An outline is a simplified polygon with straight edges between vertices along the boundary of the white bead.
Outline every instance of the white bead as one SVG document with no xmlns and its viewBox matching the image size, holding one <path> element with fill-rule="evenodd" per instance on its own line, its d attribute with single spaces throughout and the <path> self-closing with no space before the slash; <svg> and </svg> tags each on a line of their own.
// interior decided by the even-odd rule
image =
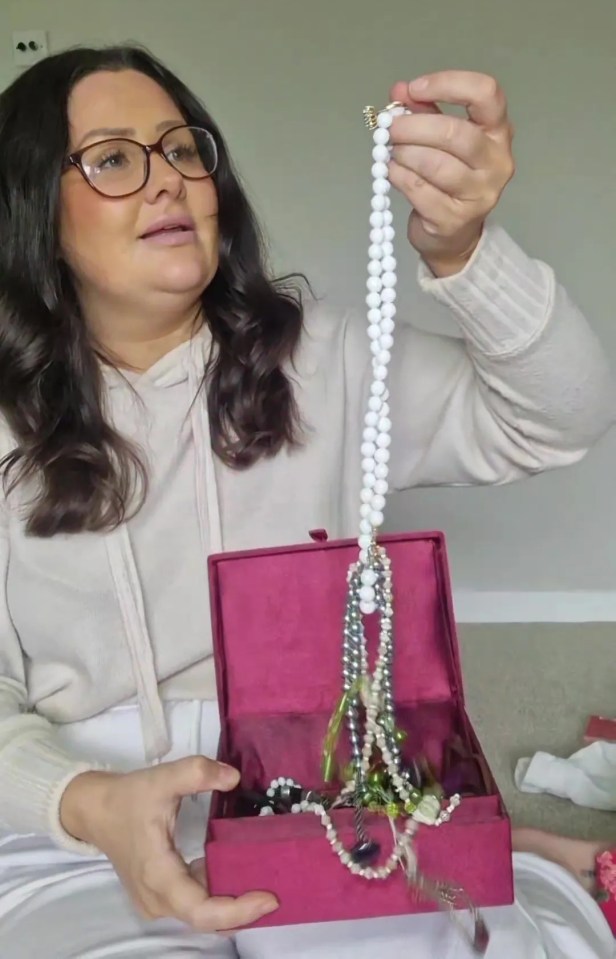
<svg viewBox="0 0 616 959">
<path fill-rule="evenodd" d="M 383 283 L 381 279 L 378 275 L 370 275 L 367 279 L 367 289 L 371 292 L 378 292 L 382 289 Z M 389 276 L 394 274 L 388 274 Z"/>
<path fill-rule="evenodd" d="M 383 232 L 384 234 L 383 239 L 389 241 L 393 241 L 395 237 L 395 231 L 393 227 L 389 224 L 383 226 Z"/>
<path fill-rule="evenodd" d="M 396 286 L 397 282 L 397 278 L 395 273 L 391 272 L 384 272 L 381 279 L 382 286 L 392 288 Z"/>
<path fill-rule="evenodd" d="M 367 562 L 368 558 L 368 553 L 366 549 L 365 548 L 361 548 L 358 555 L 359 561 L 361 564 L 365 564 Z"/>
<path fill-rule="evenodd" d="M 374 493 L 379 496 L 383 497 L 387 494 L 388 490 L 388 483 L 383 479 L 377 479 L 373 487 Z M 374 497 L 371 504 L 374 506 Z"/>
<path fill-rule="evenodd" d="M 393 222 L 393 215 L 389 209 L 383 213 L 383 218 L 382 222 L 384 226 L 390 226 Z"/>
<path fill-rule="evenodd" d="M 359 527 L 362 534 L 369 534 L 372 529 L 372 524 L 369 518 L 365 518 L 360 521 Z M 375 514 L 372 511 L 371 516 Z"/>
<path fill-rule="evenodd" d="M 395 288 L 387 288 L 383 289 L 380 295 L 380 301 L 387 303 L 388 302 L 394 302 L 396 295 Z M 371 303 L 367 305 L 374 305 Z"/>
<path fill-rule="evenodd" d="M 380 341 L 379 343 L 380 338 L 371 341 L 370 346 L 371 351 L 374 356 L 378 356 L 381 352 Z"/>
<path fill-rule="evenodd" d="M 361 575 L 361 581 L 364 585 L 373 586 L 376 582 L 378 577 L 376 573 L 372 570 L 367 569 L 363 571 Z"/>
<path fill-rule="evenodd" d="M 394 250 L 393 245 L 390 241 L 385 241 L 381 244 L 383 251 L 383 256 L 389 256 L 393 255 Z M 390 211 L 385 211 L 388 212 Z"/>
<path fill-rule="evenodd" d="M 384 515 L 382 511 L 372 511 L 370 518 L 370 522 L 373 527 L 377 528 L 383 525 L 384 521 Z"/>
<path fill-rule="evenodd" d="M 383 315 L 379 323 L 382 334 L 390 334 L 394 332 L 395 326 L 395 321 L 391 318 L 387 316 Z M 378 310 L 379 314 L 382 312 Z"/>
<path fill-rule="evenodd" d="M 381 301 L 381 296 L 379 293 L 369 292 L 366 298 L 366 303 L 369 308 L 373 308 L 378 307 Z"/>
<path fill-rule="evenodd" d="M 384 257 L 383 268 L 387 271 L 395 272 L 397 265 L 395 257 L 389 255 Z"/>
<path fill-rule="evenodd" d="M 391 431 L 392 425 L 392 421 L 387 417 L 383 416 L 378 423 L 378 429 L 380 432 L 387 433 Z M 365 435 L 365 430 L 364 433 L 364 439 L 369 439 Z M 376 439 L 375 435 L 374 437 L 370 437 L 370 439 Z"/>
<path fill-rule="evenodd" d="M 371 260 L 380 260 L 383 256 L 383 252 L 379 241 L 373 240 L 368 250 L 368 255 Z M 377 233 L 381 231 L 371 231 L 374 233 Z"/>
<path fill-rule="evenodd" d="M 376 468 L 376 464 L 375 460 L 371 457 L 366 457 L 362 459 L 361 467 L 362 465 L 362 472 L 374 472 Z"/>
<path fill-rule="evenodd" d="M 393 119 L 391 112 L 388 109 L 379 113 L 377 117 L 377 127 L 387 129 L 391 126 Z"/>
<path fill-rule="evenodd" d="M 387 146 L 383 143 L 378 143 L 373 147 L 372 154 L 372 159 L 376 162 L 388 162 L 390 154 Z M 377 209 L 385 210 L 386 205 L 384 203 L 383 206 Z M 385 219 L 383 222 L 386 223 Z"/>
<path fill-rule="evenodd" d="M 389 132 L 382 128 L 376 128 L 373 133 L 373 140 L 374 144 L 381 145 L 387 144 L 389 141 Z"/>
<path fill-rule="evenodd" d="M 376 426 L 379 420 L 379 416 L 376 412 L 372 411 L 368 411 L 365 415 L 364 420 L 366 426 Z"/>
<path fill-rule="evenodd" d="M 384 318 L 394 318 L 396 314 L 396 307 L 393 302 L 384 304 L 380 308 L 380 312 Z"/>
<path fill-rule="evenodd" d="M 373 426 L 366 426 L 363 430 L 363 440 L 369 443 L 373 443 L 376 439 L 378 435 L 377 429 Z"/>
<path fill-rule="evenodd" d="M 390 351 L 386 350 L 382 350 L 378 353 L 376 353 L 376 359 L 379 365 L 383 365 L 387 366 L 391 359 L 391 355 Z M 379 350 L 380 348 L 380 341 L 379 343 Z"/>
<path fill-rule="evenodd" d="M 370 277 L 377 276 L 378 278 L 383 271 L 382 264 L 380 260 L 376 259 L 371 259 L 368 264 L 368 273 Z"/>
<path fill-rule="evenodd" d="M 363 503 L 371 503 L 372 495 L 371 488 L 363 488 L 360 493 L 360 498 Z"/>
<path fill-rule="evenodd" d="M 388 417 L 390 414 L 390 409 L 387 401 L 388 393 L 387 396 L 383 398 L 383 401 L 380 413 L 381 417 Z"/>
<path fill-rule="evenodd" d="M 387 367 L 383 365 L 376 365 L 373 371 L 373 373 L 375 380 L 385 380 L 387 376 Z"/>
<path fill-rule="evenodd" d="M 371 308 L 367 314 L 367 318 L 370 324 L 381 324 L 382 320 L 381 312 L 379 308 Z"/>
<path fill-rule="evenodd" d="M 381 328 L 379 324 L 370 324 L 368 328 L 368 337 L 373 340 L 380 340 L 381 336 Z"/>
<path fill-rule="evenodd" d="M 366 518 L 370 515 L 372 508 L 370 503 L 362 503 L 360 507 L 360 514 L 361 518 Z M 376 472 L 377 467 L 375 467 L 375 475 L 377 475 Z"/>
<path fill-rule="evenodd" d="M 387 464 L 383 462 L 377 462 L 374 469 L 374 473 L 377 479 L 387 479 L 389 471 Z M 389 452 L 384 450 L 380 450 L 376 452 Z"/>
<path fill-rule="evenodd" d="M 375 591 L 373 587 L 368 585 L 363 585 L 365 586 L 360 587 L 359 593 L 360 599 L 366 602 L 373 602 L 375 598 Z"/>
<path fill-rule="evenodd" d="M 384 178 L 378 178 L 373 181 L 372 187 L 374 195 L 386 195 L 390 190 L 391 186 L 388 180 Z"/>
<path fill-rule="evenodd" d="M 381 397 L 385 391 L 385 386 L 382 381 L 378 380 L 379 381 L 374 381 L 371 385 L 370 389 L 372 395 Z"/>
<path fill-rule="evenodd" d="M 370 215 L 369 221 L 372 228 L 378 229 L 382 229 L 384 225 L 383 213 L 377 211 L 373 211 Z"/>
<path fill-rule="evenodd" d="M 372 196 L 371 205 L 372 209 L 377 211 L 384 210 L 386 206 L 386 200 L 384 196 L 380 194 L 376 194 Z"/>
<path fill-rule="evenodd" d="M 393 345 L 393 338 L 391 334 L 387 333 L 383 333 L 379 338 L 379 342 L 382 349 L 390 350 Z M 389 291 L 382 291 L 385 292 L 391 292 Z"/>
<path fill-rule="evenodd" d="M 368 401 L 368 406 L 370 410 L 378 412 L 382 409 L 382 401 L 380 397 L 381 396 L 371 395 Z"/>
<path fill-rule="evenodd" d="M 358 544 L 361 550 L 368 550 L 371 543 L 371 537 L 366 534 L 362 534 L 358 539 Z"/>
<path fill-rule="evenodd" d="M 376 492 L 372 499 L 371 505 L 373 510 L 377 511 L 381 511 L 384 509 L 386 502 L 385 497 L 381 492 Z M 377 483 L 375 483 L 375 487 L 372 489 L 376 490 L 379 481 L 377 477 Z"/>
<path fill-rule="evenodd" d="M 367 472 L 363 474 L 363 487 L 367 490 L 371 490 L 375 485 L 377 481 L 376 477 L 374 473 Z"/>
<path fill-rule="evenodd" d="M 376 450 L 375 442 L 370 441 L 366 441 L 361 444 L 361 451 L 362 457 L 367 458 L 374 458 Z M 377 442 L 381 434 L 377 434 L 375 439 Z"/>
<path fill-rule="evenodd" d="M 389 434 L 383 433 L 378 435 L 376 442 L 377 447 L 382 448 L 387 448 L 391 443 L 391 437 Z"/>
<path fill-rule="evenodd" d="M 360 611 L 365 615 L 371 614 L 375 612 L 375 604 L 363 601 L 359 603 Z"/>
</svg>

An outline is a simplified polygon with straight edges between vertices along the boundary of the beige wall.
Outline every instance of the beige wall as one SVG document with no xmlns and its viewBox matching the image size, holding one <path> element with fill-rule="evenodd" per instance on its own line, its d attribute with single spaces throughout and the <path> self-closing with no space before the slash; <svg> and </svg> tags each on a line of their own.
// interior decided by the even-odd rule
<svg viewBox="0 0 616 959">
<path fill-rule="evenodd" d="M 497 74 L 508 94 L 517 128 L 518 173 L 502 204 L 499 219 L 528 250 L 553 264 L 616 357 L 615 271 L 616 173 L 616 2 L 610 0 L 427 0 L 369 0 L 105 0 L 0 0 L 0 86 L 10 82 L 16 71 L 11 58 L 11 30 L 47 29 L 52 51 L 77 43 L 140 40 L 174 67 L 205 100 L 225 131 L 251 194 L 269 229 L 277 266 L 307 271 L 318 289 L 340 303 L 361 304 L 364 285 L 368 167 L 361 109 L 366 102 L 383 101 L 391 81 L 446 67 L 472 68 Z M 457 586 L 480 590 L 616 590 L 616 513 L 614 495 L 616 435 L 612 435 L 579 467 L 512 487 L 494 490 L 429 490 L 393 499 L 388 520 L 395 528 L 444 528 L 448 535 Z M 434 323 L 434 310 L 416 291 L 411 252 L 399 306 L 421 324 Z"/>
</svg>

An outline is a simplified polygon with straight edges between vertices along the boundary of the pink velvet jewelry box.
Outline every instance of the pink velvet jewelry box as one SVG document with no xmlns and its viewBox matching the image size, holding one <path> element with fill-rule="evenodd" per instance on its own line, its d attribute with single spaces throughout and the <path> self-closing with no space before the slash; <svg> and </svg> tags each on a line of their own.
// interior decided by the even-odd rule
<svg viewBox="0 0 616 959">
<path fill-rule="evenodd" d="M 307 788 L 321 789 L 322 744 L 328 721 L 341 693 L 341 642 L 348 566 L 358 558 L 355 541 L 334 541 L 213 556 L 209 562 L 213 631 L 221 722 L 219 758 L 241 770 L 243 788 L 264 790 L 278 776 L 291 777 Z M 395 613 L 394 692 L 398 725 L 409 732 L 405 747 L 409 755 L 424 753 L 437 771 L 441 771 L 447 743 L 456 735 L 480 759 L 486 788 L 463 800 L 450 822 L 438 828 L 421 827 L 417 839 L 420 867 L 428 876 L 461 885 L 476 905 L 495 906 L 513 902 L 510 821 L 466 712 L 445 545 L 442 533 L 393 534 L 381 537 L 392 560 Z M 281 907 L 258 925 L 278 925 L 373 917 L 431 911 L 435 906 L 411 896 L 401 870 L 384 881 L 368 881 L 349 872 L 332 852 L 318 818 L 313 813 L 244 817 L 234 815 L 234 796 L 215 793 L 206 838 L 206 875 L 212 895 L 237 895 L 256 888 L 276 894 Z M 386 859 L 393 843 L 387 818 L 372 814 L 366 818 L 370 835 L 380 842 Z M 340 810 L 332 815 L 344 845 L 353 845 L 352 810 Z"/>
</svg>

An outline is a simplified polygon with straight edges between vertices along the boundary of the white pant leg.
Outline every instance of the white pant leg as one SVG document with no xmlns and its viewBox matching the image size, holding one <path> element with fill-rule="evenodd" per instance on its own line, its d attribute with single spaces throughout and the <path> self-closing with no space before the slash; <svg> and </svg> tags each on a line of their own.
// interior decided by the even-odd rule
<svg viewBox="0 0 616 959">
<path fill-rule="evenodd" d="M 199 935 L 172 921 L 147 922 L 138 917 L 108 861 L 103 857 L 85 859 L 54 847 L 42 836 L 13 837 L 0 835 L 0 959 L 185 959 L 236 959 L 237 953 L 229 937 Z M 145 766 L 138 710 L 133 706 L 125 706 L 90 720 L 58 728 L 59 738 L 78 755 L 110 763 L 118 768 L 133 769 Z M 169 760 L 201 751 L 214 756 L 218 734 L 216 704 L 181 703 L 166 707 L 173 743 Z M 178 822 L 179 844 L 188 859 L 202 855 L 207 809 L 205 796 L 198 802 L 184 801 Z"/>
<path fill-rule="evenodd" d="M 616 943 L 607 922 L 597 904 L 582 888 L 570 873 L 559 866 L 537 856 L 517 853 L 514 857 L 515 867 L 517 900 L 520 908 L 539 931 L 549 959 L 614 959 L 616 955 Z"/>
<path fill-rule="evenodd" d="M 484 916 L 492 933 L 486 959 L 615 959 L 616 947 L 608 926 L 596 903 L 571 876 L 559 867 L 533 856 L 515 855 L 514 860 L 516 887 L 516 903 L 510 907 L 484 910 Z M 472 959 L 473 954 L 450 920 L 440 914 L 246 931 L 236 935 L 236 946 L 241 959 L 276 959 L 293 956 L 297 959 L 461 959 Z"/>
<path fill-rule="evenodd" d="M 0 959 L 181 959 L 200 956 L 212 959 L 342 959 L 408 959 L 471 959 L 471 953 L 450 923 L 443 916 L 431 915 L 243 931 L 235 936 L 235 948 L 229 938 L 198 935 L 171 921 L 143 922 L 135 914 L 109 863 L 103 857 L 87 861 L 56 849 L 40 837 L 0 838 Z M 514 856 L 517 897 L 516 906 L 485 911 L 492 935 L 487 959 L 616 959 L 616 952 L 609 928 L 596 904 L 566 871 L 533 856 Z M 134 769 L 144 765 L 138 713 L 129 706 L 60 732 L 75 752 Z M 213 756 L 219 729 L 215 704 L 186 704 L 169 708 L 174 747 L 169 759 L 200 752 Z M 187 801 L 182 807 L 180 845 L 188 858 L 201 854 L 207 803 Z"/>
<path fill-rule="evenodd" d="M 154 922 L 142 920 L 134 912 L 122 887 L 108 862 L 98 860 L 59 865 L 22 866 L 11 870 L 7 853 L 0 874 L 0 954 L 3 959 L 164 959 L 236 959 L 237 954 L 231 941 L 222 937 L 192 933 L 178 923 L 160 920 Z"/>
</svg>

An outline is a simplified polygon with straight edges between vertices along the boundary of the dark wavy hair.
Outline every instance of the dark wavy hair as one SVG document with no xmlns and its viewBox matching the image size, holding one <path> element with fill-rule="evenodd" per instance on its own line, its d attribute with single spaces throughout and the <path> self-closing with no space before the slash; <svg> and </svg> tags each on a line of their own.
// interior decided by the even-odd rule
<svg viewBox="0 0 616 959">
<path fill-rule="evenodd" d="M 59 183 L 69 140 L 67 105 L 73 85 L 94 72 L 132 69 L 151 77 L 168 93 L 188 123 L 206 127 L 215 138 L 220 160 L 214 177 L 219 203 L 219 268 L 201 297 L 214 345 L 205 379 L 214 453 L 232 467 L 243 468 L 296 442 L 299 424 L 292 386 L 284 367 L 291 360 L 302 330 L 301 286 L 291 277 L 274 280 L 266 272 L 262 237 L 219 130 L 197 97 L 165 66 L 139 46 L 121 46 L 101 49 L 75 48 L 47 58 L 27 70 L 0 95 L 0 407 L 17 445 L 1 463 L 7 492 L 19 485 L 31 489 L 26 522 L 28 533 L 39 536 L 114 528 L 141 506 L 147 490 L 147 474 L 138 452 L 106 421 L 103 406 L 101 362 L 82 315 L 72 278 L 61 257 L 58 235 Z"/>
</svg>

